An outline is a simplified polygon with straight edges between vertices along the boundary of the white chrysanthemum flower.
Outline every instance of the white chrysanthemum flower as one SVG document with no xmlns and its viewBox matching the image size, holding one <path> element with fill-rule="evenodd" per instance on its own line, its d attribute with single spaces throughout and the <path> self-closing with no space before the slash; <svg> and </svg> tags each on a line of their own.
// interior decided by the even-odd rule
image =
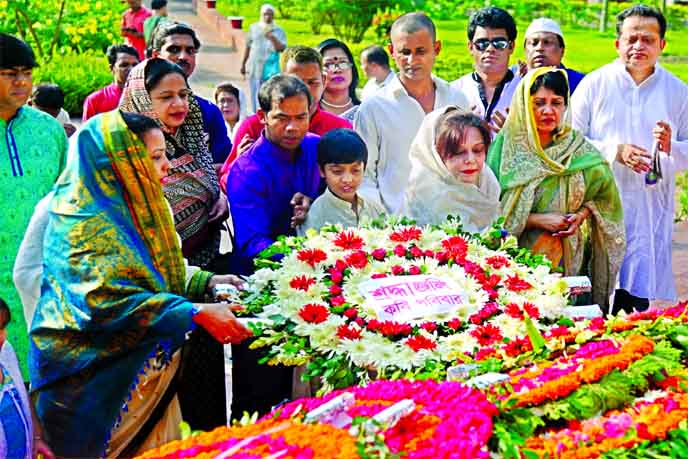
<svg viewBox="0 0 688 459">
<path fill-rule="evenodd" d="M 278 271 L 267 268 L 263 268 L 256 271 L 248 280 L 248 288 L 253 291 L 258 291 L 262 290 L 268 286 L 270 282 L 275 281 L 280 278 L 280 272 Z"/>
<path fill-rule="evenodd" d="M 501 314 L 488 321 L 502 330 L 502 335 L 510 339 L 526 335 L 527 333 L 525 322 L 524 320 L 518 318 L 514 318 L 505 314 Z"/>
<path fill-rule="evenodd" d="M 555 320 L 563 316 L 564 308 L 567 308 L 567 301 L 566 297 L 558 295 L 541 295 L 532 302 L 537 306 L 540 311 L 541 317 Z"/>
<path fill-rule="evenodd" d="M 453 361 L 463 357 L 467 353 L 472 353 L 479 344 L 477 340 L 467 332 L 450 335 L 446 337 L 441 337 L 438 341 L 438 353 L 444 361 Z"/>
</svg>

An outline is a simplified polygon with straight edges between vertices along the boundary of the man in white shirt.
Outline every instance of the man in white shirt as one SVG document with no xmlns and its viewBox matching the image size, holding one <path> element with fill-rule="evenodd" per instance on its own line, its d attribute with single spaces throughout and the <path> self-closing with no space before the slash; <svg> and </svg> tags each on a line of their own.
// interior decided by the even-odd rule
<svg viewBox="0 0 688 459">
<path fill-rule="evenodd" d="M 398 77 L 381 89 L 371 98 L 362 103 L 354 121 L 354 128 L 366 142 L 369 156 L 365 179 L 359 191 L 363 197 L 382 203 L 390 214 L 398 212 L 401 206 L 410 171 L 409 151 L 412 142 L 426 114 L 448 105 L 455 105 L 468 112 L 468 102 L 461 92 L 451 88 L 447 82 L 432 75 L 432 68 L 441 48 L 441 42 L 437 40 L 435 27 L 431 19 L 423 13 L 408 13 L 397 19 L 392 26 L 390 34 L 391 42 L 389 50 L 399 69 Z"/>
<path fill-rule="evenodd" d="M 659 11 L 644 5 L 637 5 L 623 11 L 617 18 L 617 38 L 616 43 L 619 59 L 587 75 L 579 85 L 572 99 L 573 125 L 595 144 L 612 165 L 622 199 L 627 243 L 626 255 L 620 271 L 620 289 L 616 291 L 613 311 L 637 309 L 646 309 L 651 299 L 677 300 L 672 270 L 671 249 L 674 208 L 675 174 L 688 167 L 688 86 L 658 64 L 657 60 L 665 46 L 666 20 Z M 651 167 L 653 150 L 659 150 L 662 178 L 654 185 L 647 185 L 646 176 Z"/>
<path fill-rule="evenodd" d="M 378 45 L 371 45 L 362 50 L 360 58 L 361 67 L 368 79 L 361 93 L 361 100 L 365 100 L 371 96 L 380 89 L 389 83 L 392 79 L 396 77 L 395 73 L 390 70 L 389 58 L 383 47 Z"/>
<path fill-rule="evenodd" d="M 516 24 L 512 16 L 504 10 L 496 7 L 486 7 L 477 11 L 471 16 L 467 30 L 469 51 L 474 61 L 474 72 L 466 75 L 451 83 L 452 87 L 461 90 L 467 97 L 472 111 L 488 122 L 495 131 L 503 124 L 511 99 L 521 78 L 509 68 L 509 60 L 514 50 L 514 45 L 517 34 Z"/>
</svg>

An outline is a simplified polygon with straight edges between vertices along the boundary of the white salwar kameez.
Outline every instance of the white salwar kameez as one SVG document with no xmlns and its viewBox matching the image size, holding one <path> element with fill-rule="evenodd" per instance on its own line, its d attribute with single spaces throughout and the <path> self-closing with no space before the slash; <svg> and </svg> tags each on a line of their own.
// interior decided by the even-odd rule
<svg viewBox="0 0 688 459">
<path fill-rule="evenodd" d="M 627 243 L 626 255 L 620 271 L 620 287 L 636 297 L 676 301 L 676 291 L 673 277 L 671 252 L 674 210 L 675 175 L 688 167 L 688 86 L 658 64 L 653 74 L 639 85 L 635 83 L 622 62 L 618 60 L 587 75 L 579 85 L 572 99 L 573 127 L 583 133 L 603 154 L 612 165 L 623 204 Z M 652 131 L 659 120 L 670 123 L 672 130 L 671 155 L 660 154 L 663 179 L 653 186 L 645 185 L 645 173 L 639 174 L 615 161 L 617 146 L 621 144 L 633 144 L 652 152 L 653 138 Z"/>
</svg>

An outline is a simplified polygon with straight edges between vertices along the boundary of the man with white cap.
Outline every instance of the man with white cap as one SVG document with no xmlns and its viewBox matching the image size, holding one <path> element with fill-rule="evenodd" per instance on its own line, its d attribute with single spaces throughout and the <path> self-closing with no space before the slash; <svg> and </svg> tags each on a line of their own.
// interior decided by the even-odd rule
<svg viewBox="0 0 688 459">
<path fill-rule="evenodd" d="M 579 72 L 565 67 L 562 63 L 565 47 L 563 34 L 558 23 L 552 19 L 541 17 L 533 21 L 527 29 L 525 35 L 524 48 L 526 56 L 526 71 L 530 71 L 536 68 L 548 66 L 552 66 L 564 69 L 567 72 L 570 91 L 572 95 L 579 83 L 585 75 Z"/>
<path fill-rule="evenodd" d="M 279 71 L 279 58 L 277 54 L 285 49 L 287 44 L 286 33 L 282 28 L 274 23 L 275 8 L 269 4 L 263 4 L 261 8 L 261 20 L 251 25 L 246 36 L 246 47 L 240 72 L 248 78 L 253 111 L 256 112 L 258 107 L 258 92 L 261 84 Z"/>
</svg>

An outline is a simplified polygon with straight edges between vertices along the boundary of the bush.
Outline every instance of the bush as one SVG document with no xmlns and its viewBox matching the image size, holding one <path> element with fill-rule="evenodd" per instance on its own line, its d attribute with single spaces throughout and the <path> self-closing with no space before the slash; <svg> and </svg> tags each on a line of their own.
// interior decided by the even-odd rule
<svg viewBox="0 0 688 459">
<path fill-rule="evenodd" d="M 55 1 L 39 0 L 0 0 L 0 31 L 23 37 L 33 47 L 40 61 L 48 61 L 53 53 L 64 54 L 71 50 L 78 51 L 94 50 L 102 52 L 112 43 L 123 42 L 120 32 L 121 16 L 127 5 L 119 0 L 93 0 L 75 1 L 59 0 Z"/>
<path fill-rule="evenodd" d="M 109 70 L 108 62 L 103 53 L 91 51 L 82 53 L 76 53 L 72 52 L 64 55 L 55 55 L 51 61 L 42 65 L 34 70 L 33 83 L 49 82 L 57 84 L 61 87 L 65 94 L 65 104 L 64 109 L 69 112 L 71 116 L 76 116 L 82 113 L 83 103 L 86 97 L 91 93 L 113 82 L 113 77 Z"/>
</svg>

